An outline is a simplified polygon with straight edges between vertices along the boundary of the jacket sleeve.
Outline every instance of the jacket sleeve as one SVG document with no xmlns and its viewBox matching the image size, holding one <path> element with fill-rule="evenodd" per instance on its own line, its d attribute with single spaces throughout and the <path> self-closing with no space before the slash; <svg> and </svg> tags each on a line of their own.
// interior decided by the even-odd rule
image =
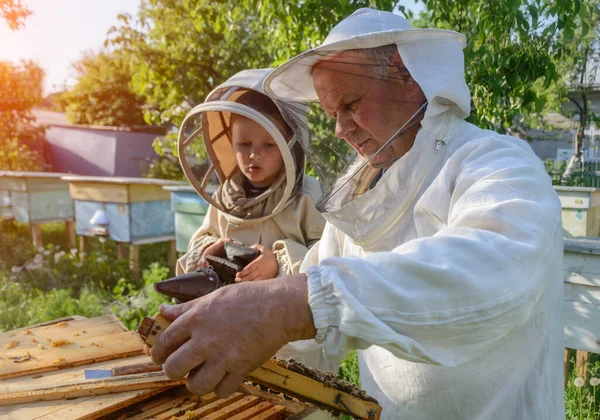
<svg viewBox="0 0 600 420">
<path fill-rule="evenodd" d="M 327 371 L 338 372 L 339 366 L 339 362 L 335 362 L 327 358 L 321 343 L 317 343 L 314 339 L 291 342 L 280 349 L 277 354 L 280 358 L 291 358 L 307 366 L 323 371 Z M 300 272 L 305 272 L 307 268 L 318 263 L 319 259 L 324 255 L 339 255 L 339 244 L 335 232 L 330 224 L 326 224 L 323 233 L 322 239 L 311 247 L 308 251 L 300 267 Z"/>
<path fill-rule="evenodd" d="M 176 269 L 176 275 L 183 274 L 195 269 L 199 262 L 205 249 L 209 246 L 217 241 L 221 236 L 218 227 L 218 210 L 209 205 L 207 212 L 199 229 L 193 235 L 188 245 L 188 251 L 178 259 Z"/>
<path fill-rule="evenodd" d="M 300 267 L 309 249 L 320 240 L 325 224 L 325 220 L 316 208 L 313 199 L 307 195 L 303 195 L 299 201 L 299 206 L 295 212 L 299 220 L 303 243 L 290 239 L 284 239 L 273 242 L 273 252 L 274 252 L 279 264 L 279 276 L 289 274 L 296 274 L 300 271 Z"/>
<path fill-rule="evenodd" d="M 523 149 L 516 153 L 482 147 L 471 152 L 455 164 L 456 168 L 447 181 L 450 196 L 445 209 L 424 209 L 445 214 L 442 227 L 433 235 L 409 241 L 397 246 L 390 244 L 389 252 L 370 253 L 362 258 L 327 258 L 307 269 L 309 300 L 317 333 L 316 340 L 322 342 L 328 358 L 339 361 L 352 349 L 364 349 L 372 345 L 381 346 L 399 357 L 410 361 L 447 366 L 456 366 L 470 362 L 493 349 L 503 339 L 523 326 L 544 294 L 546 283 L 555 277 L 544 267 L 550 260 L 562 257 L 560 204 L 543 168 L 534 157 L 518 156 L 529 153 Z"/>
</svg>

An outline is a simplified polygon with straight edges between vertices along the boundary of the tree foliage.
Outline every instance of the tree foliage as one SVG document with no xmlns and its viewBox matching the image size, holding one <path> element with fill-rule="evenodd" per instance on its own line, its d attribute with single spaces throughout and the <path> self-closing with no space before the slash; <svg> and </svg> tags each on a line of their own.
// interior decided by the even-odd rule
<svg viewBox="0 0 600 420">
<path fill-rule="evenodd" d="M 22 61 L 18 66 L 7 62 L 0 62 L 0 170 L 40 170 L 42 166 L 41 156 L 30 147 L 44 134 L 44 128 L 35 126 L 31 110 L 42 98 L 42 87 L 44 72 L 38 65 L 31 61 Z"/>
<path fill-rule="evenodd" d="M 588 8 L 579 0 L 510 0 L 501 2 L 485 0 L 422 0 L 427 9 L 416 22 L 416 26 L 431 26 L 458 31 L 466 35 L 465 64 L 467 82 L 471 90 L 473 110 L 470 120 L 480 126 L 502 131 L 511 127 L 516 116 L 527 119 L 540 115 L 551 93 L 548 88 L 561 77 L 556 68 L 556 63 L 564 57 L 564 40 L 572 38 L 576 27 L 576 17 Z"/>
<path fill-rule="evenodd" d="M 563 94 L 562 99 L 570 105 L 570 107 L 563 103 L 557 110 L 567 117 L 576 117 L 577 125 L 574 152 L 562 179 L 562 184 L 568 184 L 577 166 L 581 163 L 584 144 L 585 130 L 591 122 L 598 122 L 599 116 L 592 111 L 590 97 L 593 90 L 599 88 L 595 85 L 600 69 L 600 0 L 588 0 L 581 7 L 581 11 L 576 21 L 576 28 L 572 37 L 561 37 L 567 52 L 558 64 L 559 71 L 563 76 L 561 85 Z"/>
<path fill-rule="evenodd" d="M 77 82 L 72 89 L 59 96 L 61 105 L 66 111 L 66 116 L 72 123 L 107 126 L 133 126 L 145 124 L 142 108 L 144 104 L 144 97 L 132 91 L 131 84 L 133 72 L 129 57 L 122 53 L 103 51 L 98 53 L 87 52 L 76 62 L 72 66 L 76 73 Z"/>
<path fill-rule="evenodd" d="M 11 30 L 17 30 L 24 26 L 24 21 L 32 14 L 31 10 L 22 4 L 21 0 L 0 0 L 0 16 L 6 21 L 8 25 Z"/>
<path fill-rule="evenodd" d="M 340 0 L 292 2 L 244 0 L 240 1 L 224 0 L 144 0 L 136 17 L 120 15 L 120 25 L 111 29 L 107 43 L 129 54 L 137 70 L 132 82 L 135 91 L 145 96 L 147 103 L 145 114 L 146 121 L 155 124 L 173 123 L 177 127 L 190 108 L 203 101 L 214 88 L 237 72 L 249 68 L 262 68 L 276 65 L 307 48 L 317 46 L 337 22 L 359 8 L 373 5 L 373 1 L 359 0 L 344 1 Z M 155 141 L 155 148 L 161 156 L 168 150 L 176 155 L 175 138 L 171 136 Z M 394 1 L 384 0 L 376 3 L 382 8 L 390 11 L 394 6 Z M 152 168 L 164 174 L 165 162 L 155 162 Z"/>
<path fill-rule="evenodd" d="M 135 64 L 136 73 L 133 79 L 133 87 L 137 93 L 144 95 L 148 104 L 145 114 L 146 122 L 154 124 L 172 123 L 178 125 L 192 106 L 202 102 L 211 90 L 230 76 L 243 69 L 266 67 L 272 60 L 264 47 L 269 41 L 268 32 L 252 14 L 248 14 L 233 0 L 212 1 L 194 0 L 179 1 L 174 0 L 144 0 L 136 18 L 125 15 L 120 15 L 121 25 L 112 29 L 110 33 L 110 44 L 130 53 L 131 59 Z"/>
<path fill-rule="evenodd" d="M 425 7 L 424 13 L 417 19 L 395 0 L 292 0 L 283 2 L 272 0 L 143 0 L 137 17 L 120 16 L 121 24 L 111 30 L 108 43 L 128 52 L 134 61 L 137 71 L 133 79 L 133 89 L 147 98 L 146 121 L 154 124 L 169 122 L 177 126 L 190 107 L 203 101 L 207 94 L 221 82 L 242 69 L 277 65 L 305 50 L 319 45 L 337 23 L 361 7 L 371 7 L 405 14 L 415 25 L 451 29 L 464 33 L 469 41 L 465 50 L 466 77 L 473 96 L 471 121 L 483 127 L 504 130 L 509 128 L 517 116 L 530 120 L 538 118 L 545 105 L 552 97 L 554 83 L 561 78 L 556 64 L 565 54 L 564 42 L 575 35 L 577 18 L 590 9 L 580 0 L 510 0 L 503 2 L 484 0 L 421 0 Z M 163 146 L 172 149 L 173 142 L 162 142 Z"/>
</svg>

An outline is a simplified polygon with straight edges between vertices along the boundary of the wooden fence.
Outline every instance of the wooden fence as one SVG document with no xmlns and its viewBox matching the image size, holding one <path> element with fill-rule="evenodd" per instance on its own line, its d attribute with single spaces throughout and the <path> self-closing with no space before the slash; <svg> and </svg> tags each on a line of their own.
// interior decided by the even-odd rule
<svg viewBox="0 0 600 420">
<path fill-rule="evenodd" d="M 584 162 L 574 173 L 569 183 L 570 186 L 576 186 L 600 188 L 600 162 Z M 547 170 L 551 177 L 554 185 L 560 185 L 563 173 L 564 173 L 568 162 L 549 159 L 544 159 L 543 161 Z"/>
<path fill-rule="evenodd" d="M 585 378 L 588 356 L 588 352 L 600 353 L 600 238 L 580 238 L 576 239 L 565 240 L 564 249 L 564 262 L 563 271 L 564 275 L 565 311 L 565 325 L 564 329 L 565 339 L 564 372 L 565 385 L 568 377 L 573 350 L 576 350 L 575 361 L 576 375 Z"/>
</svg>

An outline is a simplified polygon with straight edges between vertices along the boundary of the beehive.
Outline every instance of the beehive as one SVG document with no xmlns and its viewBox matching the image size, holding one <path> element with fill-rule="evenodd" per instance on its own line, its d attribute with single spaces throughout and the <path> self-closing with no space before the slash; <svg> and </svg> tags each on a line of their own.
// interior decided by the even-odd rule
<svg viewBox="0 0 600 420">
<path fill-rule="evenodd" d="M 583 187 L 570 187 L 556 186 L 555 188 L 561 201 L 563 226 L 565 237 L 596 237 L 600 236 L 600 189 Z"/>
<path fill-rule="evenodd" d="M 69 186 L 67 182 L 61 179 L 65 174 L 57 173 L 0 171 L 0 216 L 30 225 L 32 231 L 33 241 L 36 246 L 42 245 L 40 225 L 45 223 L 58 222 L 66 222 L 70 242 L 74 245 L 75 238 L 72 229 L 72 224 L 74 216 L 74 210 L 73 203 L 69 194 Z"/>
<path fill-rule="evenodd" d="M 280 394 L 268 393 L 250 384 L 244 384 L 238 391 L 229 397 L 220 399 L 213 393 L 198 397 L 190 393 L 184 386 L 180 386 L 148 399 L 125 408 L 111 415 L 110 418 L 117 419 L 169 419 L 174 418 L 178 420 L 191 419 L 249 420 L 284 419 L 323 419 L 324 413 L 309 404 L 303 403 L 293 399 L 284 397 Z"/>
<path fill-rule="evenodd" d="M 71 197 L 74 201 L 76 221 L 76 233 L 84 238 L 92 236 L 103 235 L 120 244 L 130 244 L 130 255 L 134 272 L 138 270 L 139 245 L 161 242 L 172 242 L 172 254 L 169 259 L 173 260 L 175 252 L 175 235 L 174 222 L 169 193 L 162 188 L 169 185 L 185 185 L 181 182 L 153 179 L 137 178 L 100 177 L 69 176 L 64 178 L 69 184 Z M 94 225 L 91 220 L 98 211 L 104 212 L 108 223 L 103 226 Z M 81 247 L 86 248 L 84 243 Z"/>
<path fill-rule="evenodd" d="M 178 252 L 186 252 L 190 240 L 193 235 L 201 225 L 208 209 L 208 203 L 200 196 L 196 192 L 191 186 L 168 186 L 163 188 L 170 193 L 171 204 L 171 208 L 174 214 L 174 221 L 176 244 L 176 248 Z"/>
</svg>

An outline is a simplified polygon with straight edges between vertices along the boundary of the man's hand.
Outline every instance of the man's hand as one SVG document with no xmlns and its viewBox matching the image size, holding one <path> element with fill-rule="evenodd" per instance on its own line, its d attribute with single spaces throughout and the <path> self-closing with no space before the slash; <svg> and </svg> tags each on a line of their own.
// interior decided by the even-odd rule
<svg viewBox="0 0 600 420">
<path fill-rule="evenodd" d="M 152 348 L 152 358 L 155 363 L 164 365 L 165 374 L 173 379 L 180 379 L 190 372 L 187 382 L 188 389 L 200 396 L 214 390 L 221 398 L 236 391 L 247 375 L 269 359 L 284 345 L 291 341 L 313 338 L 315 333 L 311 310 L 308 304 L 307 282 L 304 273 L 260 282 L 248 282 L 227 286 L 201 298 L 179 305 L 163 305 L 160 309 L 161 314 L 173 323 L 164 331 Z"/>
<path fill-rule="evenodd" d="M 236 275 L 236 282 L 241 282 L 259 280 L 271 279 L 276 277 L 279 269 L 278 263 L 275 255 L 271 249 L 259 244 L 255 244 L 252 248 L 260 251 L 261 255 L 259 256 Z"/>
</svg>

